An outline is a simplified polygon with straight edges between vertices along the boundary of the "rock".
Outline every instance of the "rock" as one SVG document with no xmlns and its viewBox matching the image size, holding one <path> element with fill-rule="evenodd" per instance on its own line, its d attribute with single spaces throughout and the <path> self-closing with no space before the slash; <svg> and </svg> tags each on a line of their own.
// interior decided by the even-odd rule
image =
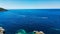
<svg viewBox="0 0 60 34">
<path fill-rule="evenodd" d="M 46 34 L 42 31 L 32 31 L 36 33 L 34 34 Z"/>
<path fill-rule="evenodd" d="M 18 30 L 16 34 L 27 34 L 25 30 L 23 29 L 19 29 L 21 30 Z"/>
<path fill-rule="evenodd" d="M 0 34 L 4 34 L 4 30 L 1 26 L 0 29 Z"/>
</svg>

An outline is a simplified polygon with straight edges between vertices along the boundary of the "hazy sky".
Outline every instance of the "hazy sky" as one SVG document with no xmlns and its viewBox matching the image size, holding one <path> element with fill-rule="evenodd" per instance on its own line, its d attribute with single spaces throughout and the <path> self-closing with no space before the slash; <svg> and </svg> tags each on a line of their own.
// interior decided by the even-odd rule
<svg viewBox="0 0 60 34">
<path fill-rule="evenodd" d="M 60 8 L 60 0 L 0 0 L 0 7 L 6 8 L 9 9 L 39 9 L 52 8 Z"/>
</svg>

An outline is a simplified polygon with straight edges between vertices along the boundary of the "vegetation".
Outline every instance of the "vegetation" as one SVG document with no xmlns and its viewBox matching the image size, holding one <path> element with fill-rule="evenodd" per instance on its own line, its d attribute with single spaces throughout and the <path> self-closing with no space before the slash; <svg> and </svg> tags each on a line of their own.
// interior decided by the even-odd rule
<svg viewBox="0 0 60 34">
<path fill-rule="evenodd" d="M 6 9 L 2 8 L 0 8 L 0 11 L 8 11 Z"/>
</svg>

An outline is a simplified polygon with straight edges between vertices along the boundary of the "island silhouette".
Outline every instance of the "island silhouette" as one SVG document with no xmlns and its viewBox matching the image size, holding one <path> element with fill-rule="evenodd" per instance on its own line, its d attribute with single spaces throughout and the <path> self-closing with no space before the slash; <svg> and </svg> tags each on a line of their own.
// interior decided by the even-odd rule
<svg viewBox="0 0 60 34">
<path fill-rule="evenodd" d="M 0 11 L 8 11 L 5 9 L 0 7 Z"/>
</svg>

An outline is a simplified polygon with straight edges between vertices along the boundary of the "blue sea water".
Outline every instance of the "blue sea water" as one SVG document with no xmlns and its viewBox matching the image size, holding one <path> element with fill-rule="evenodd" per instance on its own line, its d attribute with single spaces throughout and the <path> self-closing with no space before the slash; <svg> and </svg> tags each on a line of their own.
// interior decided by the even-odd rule
<svg viewBox="0 0 60 34">
<path fill-rule="evenodd" d="M 5 34 L 15 34 L 19 29 L 23 29 L 27 31 L 25 32 L 31 32 L 35 30 L 42 31 L 46 34 L 60 34 L 60 9 L 12 9 L 4 12 L 0 12 L 0 26 L 2 26 L 5 30 Z"/>
</svg>

